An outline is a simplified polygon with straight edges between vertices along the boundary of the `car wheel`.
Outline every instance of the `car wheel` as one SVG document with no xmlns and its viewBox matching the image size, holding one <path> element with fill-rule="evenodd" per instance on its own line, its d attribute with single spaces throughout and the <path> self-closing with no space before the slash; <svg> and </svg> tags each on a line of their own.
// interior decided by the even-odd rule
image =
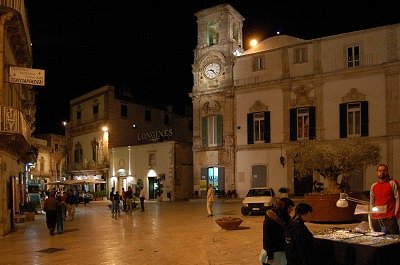
<svg viewBox="0 0 400 265">
<path fill-rule="evenodd" d="M 241 211 L 242 215 L 246 216 L 247 215 L 249 214 L 249 211 L 245 210 L 247 209 L 241 208 Z"/>
</svg>

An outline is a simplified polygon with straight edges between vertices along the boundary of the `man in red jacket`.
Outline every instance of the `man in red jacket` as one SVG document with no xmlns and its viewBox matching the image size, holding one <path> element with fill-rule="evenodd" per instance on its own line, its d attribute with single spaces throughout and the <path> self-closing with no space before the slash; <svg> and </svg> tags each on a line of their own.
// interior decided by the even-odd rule
<svg viewBox="0 0 400 265">
<path fill-rule="evenodd" d="M 371 206 L 386 206 L 386 213 L 371 213 L 372 223 L 373 229 L 377 232 L 385 232 L 388 234 L 399 234 L 399 227 L 397 221 L 399 217 L 399 199 L 400 187 L 398 182 L 390 177 L 388 173 L 388 167 L 384 164 L 380 164 L 377 168 L 378 181 L 371 186 L 370 195 L 370 200 Z"/>
</svg>

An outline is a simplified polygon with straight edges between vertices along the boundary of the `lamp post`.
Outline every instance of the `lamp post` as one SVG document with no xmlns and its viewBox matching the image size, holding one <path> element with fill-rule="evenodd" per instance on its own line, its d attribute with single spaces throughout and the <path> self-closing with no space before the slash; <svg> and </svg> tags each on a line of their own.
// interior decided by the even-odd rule
<svg viewBox="0 0 400 265">
<path fill-rule="evenodd" d="M 368 212 L 367 210 L 368 215 L 368 219 L 369 229 L 370 232 L 375 232 L 372 226 L 371 216 L 371 212 L 375 213 L 379 213 L 386 212 L 386 209 L 381 207 L 373 206 L 372 209 L 369 201 L 364 201 L 356 198 L 350 197 L 346 194 L 348 193 L 340 193 L 340 195 L 339 199 L 336 203 L 336 206 L 341 208 L 348 207 L 348 201 L 354 202 L 358 204 L 367 205 L 368 207 Z"/>
</svg>

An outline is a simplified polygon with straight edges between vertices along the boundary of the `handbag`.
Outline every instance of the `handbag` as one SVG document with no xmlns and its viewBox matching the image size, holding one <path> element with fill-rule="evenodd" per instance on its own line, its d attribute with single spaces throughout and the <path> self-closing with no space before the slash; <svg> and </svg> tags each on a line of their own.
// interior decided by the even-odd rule
<svg viewBox="0 0 400 265">
<path fill-rule="evenodd" d="M 262 249 L 261 250 L 259 256 L 259 261 L 263 263 L 267 263 L 268 261 L 268 256 L 266 250 Z"/>
</svg>

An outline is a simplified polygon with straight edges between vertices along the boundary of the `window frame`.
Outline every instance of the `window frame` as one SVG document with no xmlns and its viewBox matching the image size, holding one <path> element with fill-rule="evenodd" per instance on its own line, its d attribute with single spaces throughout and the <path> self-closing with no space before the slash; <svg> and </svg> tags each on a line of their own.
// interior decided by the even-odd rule
<svg viewBox="0 0 400 265">
<path fill-rule="evenodd" d="M 299 48 L 295 48 L 293 52 L 293 57 L 294 55 L 293 62 L 295 64 L 305 63 L 308 62 L 308 47 L 301 47 Z"/>
<path fill-rule="evenodd" d="M 361 46 L 357 44 L 358 45 L 353 45 L 346 47 L 346 62 L 347 68 L 351 68 L 360 67 L 361 65 Z"/>
<path fill-rule="evenodd" d="M 252 60 L 252 68 L 253 72 L 264 70 L 265 70 L 266 63 L 265 62 L 265 55 L 262 55 L 258 56 L 254 56 Z"/>
</svg>

